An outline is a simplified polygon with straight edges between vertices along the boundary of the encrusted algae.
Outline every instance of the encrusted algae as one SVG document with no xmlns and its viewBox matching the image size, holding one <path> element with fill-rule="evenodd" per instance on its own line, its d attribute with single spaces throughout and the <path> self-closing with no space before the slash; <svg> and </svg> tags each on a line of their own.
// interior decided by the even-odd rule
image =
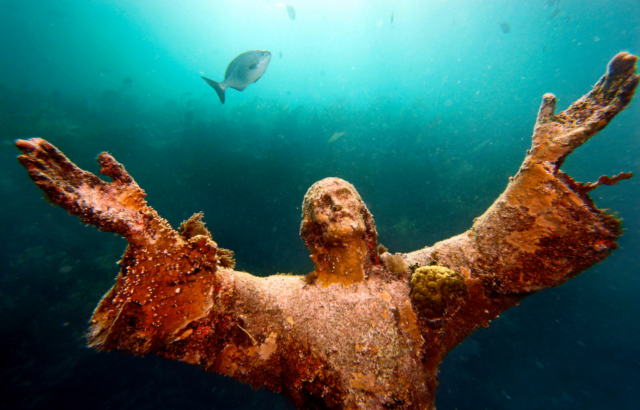
<svg viewBox="0 0 640 410">
<path fill-rule="evenodd" d="M 408 265 L 400 253 L 392 254 L 387 253 L 381 258 L 389 271 L 395 275 L 403 275 L 408 273 L 409 269 Z"/>
<path fill-rule="evenodd" d="M 411 278 L 411 297 L 417 307 L 429 317 L 439 316 L 443 313 L 450 301 L 456 298 L 463 296 L 466 291 L 466 287 L 463 275 L 447 268 L 440 266 L 427 266 L 416 269 Z"/>
<path fill-rule="evenodd" d="M 236 264 L 234 257 L 234 252 L 228 249 L 222 248 L 218 248 L 217 252 L 216 254 L 219 266 L 230 269 L 234 269 Z"/>
<path fill-rule="evenodd" d="M 206 224 L 201 220 L 204 216 L 204 212 L 194 213 L 194 215 L 186 221 L 183 221 L 179 227 L 179 234 L 185 239 L 189 241 L 199 236 L 212 239 L 211 233 L 205 226 Z M 234 253 L 232 250 L 221 248 L 217 248 L 216 256 L 218 265 L 224 268 L 234 269 L 236 263 L 234 257 Z"/>
<path fill-rule="evenodd" d="M 202 212 L 198 212 L 186 221 L 182 222 L 179 227 L 179 233 L 187 240 L 197 235 L 202 235 L 207 237 L 212 238 L 210 231 L 205 227 L 206 224 L 202 220 L 205 214 Z"/>
</svg>

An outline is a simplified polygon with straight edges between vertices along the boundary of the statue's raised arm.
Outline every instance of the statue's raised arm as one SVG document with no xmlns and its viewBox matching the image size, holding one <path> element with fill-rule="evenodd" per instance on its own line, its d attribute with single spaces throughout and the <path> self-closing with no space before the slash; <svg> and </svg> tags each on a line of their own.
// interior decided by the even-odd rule
<svg viewBox="0 0 640 410">
<path fill-rule="evenodd" d="M 633 176 L 628 172 L 587 184 L 576 182 L 559 169 L 565 157 L 607 125 L 609 121 L 629 104 L 639 79 L 635 74 L 637 57 L 621 52 L 611 62 L 606 74 L 587 95 L 557 115 L 554 95 L 544 95 L 534 132 L 533 145 L 518 173 L 512 178 L 503 194 L 465 233 L 412 253 L 391 255 L 378 243 L 373 219 L 353 185 L 332 177 L 313 184 L 304 198 L 301 234 L 316 268 L 305 277 L 282 275 L 260 278 L 234 270 L 233 252 L 218 247 L 197 213 L 176 231 L 145 202 L 144 193 L 120 163 L 104 152 L 98 158 L 102 174 L 113 179 L 108 183 L 76 166 L 51 144 L 40 139 L 16 142 L 23 154 L 18 159 L 51 201 L 98 228 L 123 235 L 129 242 L 115 286 L 103 297 L 93 315 L 88 335 L 89 345 L 100 350 L 120 350 L 140 355 L 152 353 L 194 364 L 208 371 L 221 373 L 251 384 L 285 394 L 298 408 L 367 409 L 433 409 L 439 364 L 448 351 L 470 334 L 527 295 L 561 283 L 607 257 L 616 246 L 616 238 L 621 234 L 620 221 L 596 208 L 587 193 L 602 184 L 610 185 Z"/>
<path fill-rule="evenodd" d="M 477 218 L 469 231 L 424 249 L 404 255 L 407 264 L 417 266 L 436 264 L 464 274 L 470 291 L 463 307 L 454 316 L 445 320 L 453 325 L 447 336 L 452 347 L 460 343 L 470 329 L 460 328 L 458 321 L 464 318 L 465 322 L 483 326 L 498 313 L 528 294 L 560 284 L 607 257 L 617 246 L 615 241 L 622 233 L 619 221 L 613 216 L 597 209 L 587 193 L 602 184 L 610 185 L 632 177 L 632 173 L 622 173 L 613 177 L 602 176 L 598 182 L 585 184 L 576 182 L 569 176 L 561 171 L 560 167 L 567 156 L 603 128 L 628 105 L 638 84 L 639 77 L 635 74 L 637 57 L 624 52 L 618 54 L 610 63 L 607 71 L 590 92 L 559 114 L 555 114 L 555 96 L 548 94 L 544 95 L 534 130 L 532 146 L 518 172 L 510 181 L 505 191 L 483 215 Z"/>
</svg>

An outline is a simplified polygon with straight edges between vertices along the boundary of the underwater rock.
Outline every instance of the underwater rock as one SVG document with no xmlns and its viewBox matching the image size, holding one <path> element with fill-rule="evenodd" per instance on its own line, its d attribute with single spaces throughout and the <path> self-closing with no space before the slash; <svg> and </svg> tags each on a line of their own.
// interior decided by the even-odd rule
<svg viewBox="0 0 640 410">
<path fill-rule="evenodd" d="M 52 202 L 102 230 L 121 234 L 129 241 L 114 287 L 105 295 L 94 312 L 88 337 L 89 345 L 99 350 L 118 350 L 139 355 L 151 353 L 187 363 L 283 394 L 299 408 L 366 409 L 434 409 L 438 368 L 445 355 L 478 327 L 488 326 L 489 322 L 530 294 L 560 284 L 609 256 L 622 232 L 618 219 L 596 208 L 587 193 L 598 186 L 618 183 L 632 174 L 603 178 L 592 184 L 578 183 L 559 169 L 566 157 L 607 125 L 630 102 L 639 81 L 636 71 L 637 56 L 621 52 L 611 62 L 607 72 L 591 91 L 564 111 L 555 115 L 555 96 L 545 94 L 535 125 L 532 146 L 517 174 L 511 179 L 505 191 L 466 233 L 401 256 L 414 273 L 411 287 L 405 275 L 392 275 L 380 261 L 374 221 L 355 188 L 346 181 L 331 177 L 312 185 L 304 199 L 301 235 L 315 263 L 315 281 L 285 274 L 263 278 L 232 270 L 208 232 L 197 214 L 184 224 L 180 235 L 146 203 L 144 192 L 116 159 L 105 153 L 99 155 L 100 173 L 113 179 L 108 183 L 76 166 L 55 147 L 42 139 L 18 140 L 19 161 Z M 425 305 L 438 315 L 437 328 L 423 314 Z"/>
</svg>

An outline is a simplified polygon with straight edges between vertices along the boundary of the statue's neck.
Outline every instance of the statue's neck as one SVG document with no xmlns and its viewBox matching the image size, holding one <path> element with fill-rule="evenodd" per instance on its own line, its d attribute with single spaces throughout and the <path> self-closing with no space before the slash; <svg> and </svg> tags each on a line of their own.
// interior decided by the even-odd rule
<svg viewBox="0 0 640 410">
<path fill-rule="evenodd" d="M 317 275 L 319 284 L 326 286 L 332 283 L 338 283 L 346 285 L 364 281 L 365 277 L 364 267 L 364 261 L 366 253 L 366 246 L 360 237 L 325 246 L 321 251 L 311 255 L 316 267 L 315 272 Z"/>
</svg>

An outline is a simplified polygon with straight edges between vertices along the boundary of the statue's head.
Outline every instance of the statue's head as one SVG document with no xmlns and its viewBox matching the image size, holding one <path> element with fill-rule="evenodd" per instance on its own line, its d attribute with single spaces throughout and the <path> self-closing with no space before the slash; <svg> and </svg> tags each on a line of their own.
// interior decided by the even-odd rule
<svg viewBox="0 0 640 410">
<path fill-rule="evenodd" d="M 339 178 L 326 178 L 316 183 L 308 190 L 303 202 L 303 219 L 301 227 L 301 235 L 316 265 L 316 271 L 322 283 L 324 274 L 337 275 L 334 279 L 324 280 L 325 283 L 340 282 L 351 283 L 363 280 L 367 269 L 370 265 L 378 263 L 377 246 L 377 237 L 373 218 L 353 185 Z"/>
</svg>

